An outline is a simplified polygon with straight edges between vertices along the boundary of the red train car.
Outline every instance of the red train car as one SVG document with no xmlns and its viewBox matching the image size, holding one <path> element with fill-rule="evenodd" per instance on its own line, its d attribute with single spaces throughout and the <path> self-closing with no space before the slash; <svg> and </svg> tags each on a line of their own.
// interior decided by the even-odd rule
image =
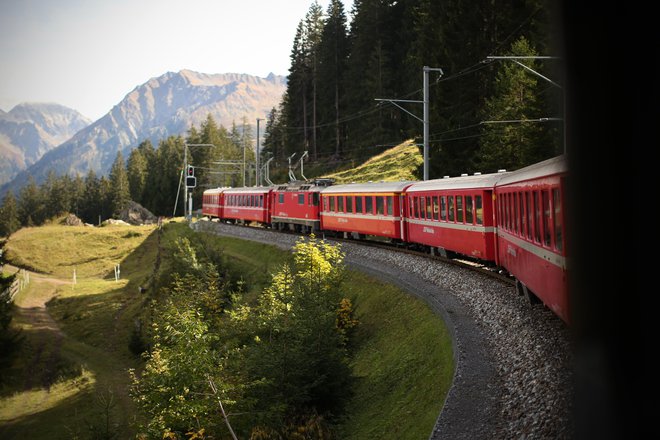
<svg viewBox="0 0 660 440">
<path fill-rule="evenodd" d="M 302 232 L 315 232 L 320 230 L 320 191 L 332 184 L 333 179 L 316 179 L 312 181 L 297 181 L 282 185 L 277 186 L 271 193 L 271 220 L 273 228 L 281 230 L 287 228 L 291 230 Z"/>
<path fill-rule="evenodd" d="M 565 321 L 569 323 L 569 311 L 566 234 L 564 201 L 565 181 L 567 170 L 566 162 L 563 155 L 513 172 L 499 180 L 495 185 L 497 225 L 497 263 L 518 279 L 520 291 L 533 294 Z"/>
<path fill-rule="evenodd" d="M 493 210 L 493 190 L 495 183 L 505 174 L 495 174 L 466 176 L 418 182 L 412 185 L 405 191 L 407 236 L 409 242 L 422 244 L 430 247 L 433 252 L 437 249 L 443 255 L 450 251 L 473 257 L 482 260 L 495 262 L 496 258 L 495 245 L 495 232 Z"/>
<path fill-rule="evenodd" d="M 224 196 L 223 191 L 227 188 L 217 188 L 204 191 L 203 195 L 202 204 L 202 215 L 204 215 L 213 218 L 222 218 L 223 214 L 224 200 Z"/>
<path fill-rule="evenodd" d="M 337 185 L 329 187 L 321 191 L 322 203 L 320 217 L 322 230 L 335 231 L 356 236 L 369 235 L 384 237 L 395 240 L 406 240 L 402 217 L 402 193 L 414 182 L 389 182 Z"/>
<path fill-rule="evenodd" d="M 222 218 L 237 223 L 247 224 L 251 222 L 257 222 L 265 225 L 269 225 L 271 221 L 270 208 L 270 194 L 273 188 L 267 187 L 248 187 L 246 188 L 230 188 L 223 190 L 224 206 L 222 213 Z"/>
</svg>

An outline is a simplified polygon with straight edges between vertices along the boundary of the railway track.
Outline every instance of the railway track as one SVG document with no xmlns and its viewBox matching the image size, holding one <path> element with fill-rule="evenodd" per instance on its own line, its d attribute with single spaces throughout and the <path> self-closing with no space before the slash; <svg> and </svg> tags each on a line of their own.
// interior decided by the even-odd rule
<svg viewBox="0 0 660 440">
<path fill-rule="evenodd" d="M 427 251 L 417 250 L 405 247 L 399 244 L 373 240 L 366 238 L 358 239 L 346 238 L 328 235 L 322 233 L 321 238 L 335 241 L 341 243 L 349 243 L 358 244 L 367 247 L 380 249 L 398 252 L 404 254 L 416 256 L 443 263 L 457 266 L 486 276 L 508 284 L 512 286 L 516 285 L 515 279 L 511 276 L 501 272 L 496 268 L 475 260 L 469 260 L 462 257 L 452 257 L 432 254 Z M 261 226 L 254 226 L 235 223 L 225 223 L 229 225 L 240 228 L 254 228 L 284 234 L 291 236 L 310 236 L 307 234 L 286 230 L 274 230 Z"/>
</svg>

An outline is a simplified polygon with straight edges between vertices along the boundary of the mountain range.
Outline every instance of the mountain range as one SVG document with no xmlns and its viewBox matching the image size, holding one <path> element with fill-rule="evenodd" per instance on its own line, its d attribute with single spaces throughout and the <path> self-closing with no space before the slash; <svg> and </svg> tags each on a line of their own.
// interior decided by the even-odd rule
<svg viewBox="0 0 660 440">
<path fill-rule="evenodd" d="M 197 126 L 210 115 L 220 124 L 229 128 L 234 121 L 239 126 L 244 116 L 249 124 L 256 124 L 256 118 L 265 118 L 270 110 L 278 105 L 286 88 L 286 77 L 270 74 L 265 78 L 244 74 L 207 74 L 186 70 L 170 72 L 150 80 L 131 91 L 103 117 L 79 130 L 72 137 L 44 154 L 40 159 L 18 174 L 13 180 L 2 187 L 0 194 L 12 189 L 15 193 L 27 183 L 29 176 L 33 176 L 37 183 L 43 182 L 51 169 L 58 174 L 85 175 L 91 168 L 99 175 L 107 174 L 119 150 L 127 158 L 131 150 L 141 142 L 148 139 L 156 146 L 160 140 L 172 135 L 184 135 L 192 125 Z"/>
<path fill-rule="evenodd" d="M 4 160 L 0 161 L 0 185 L 10 181 L 20 172 L 36 162 L 47 152 L 55 148 L 70 138 L 76 133 L 90 124 L 91 120 L 85 117 L 75 110 L 58 104 L 50 103 L 24 103 L 16 106 L 8 112 L 0 111 L 0 157 Z"/>
</svg>

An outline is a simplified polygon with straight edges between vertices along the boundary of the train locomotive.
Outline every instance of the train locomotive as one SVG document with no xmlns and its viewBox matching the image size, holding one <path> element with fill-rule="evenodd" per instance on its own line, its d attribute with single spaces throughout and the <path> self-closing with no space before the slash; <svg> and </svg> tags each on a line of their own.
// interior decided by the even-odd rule
<svg viewBox="0 0 660 440">
<path fill-rule="evenodd" d="M 241 224 L 255 223 L 278 230 L 289 230 L 303 233 L 318 232 L 336 234 L 354 238 L 372 237 L 422 248 L 432 253 L 463 255 L 500 268 L 515 277 L 518 291 L 533 300 L 542 302 L 564 321 L 570 323 L 570 308 L 568 289 L 566 219 L 564 197 L 567 169 L 565 157 L 559 156 L 516 171 L 469 175 L 424 181 L 376 182 L 335 185 L 327 178 L 266 187 L 208 189 L 204 192 L 202 214 L 212 219 Z"/>
</svg>

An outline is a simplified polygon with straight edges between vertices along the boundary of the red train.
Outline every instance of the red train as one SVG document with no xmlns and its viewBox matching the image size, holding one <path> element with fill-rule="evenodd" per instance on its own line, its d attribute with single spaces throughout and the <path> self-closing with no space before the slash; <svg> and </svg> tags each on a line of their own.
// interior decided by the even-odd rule
<svg viewBox="0 0 660 440">
<path fill-rule="evenodd" d="M 234 223 L 258 223 L 268 227 L 305 232 L 333 232 L 356 238 L 371 236 L 422 247 L 433 253 L 453 253 L 465 255 L 503 268 L 516 278 L 519 291 L 541 301 L 568 324 L 569 320 L 569 301 L 567 281 L 567 240 L 565 226 L 564 186 L 567 170 L 564 157 L 560 156 L 516 171 L 438 179 L 420 182 L 407 181 L 333 185 L 327 178 L 268 187 L 211 189 L 204 192 L 202 214 Z"/>
</svg>

